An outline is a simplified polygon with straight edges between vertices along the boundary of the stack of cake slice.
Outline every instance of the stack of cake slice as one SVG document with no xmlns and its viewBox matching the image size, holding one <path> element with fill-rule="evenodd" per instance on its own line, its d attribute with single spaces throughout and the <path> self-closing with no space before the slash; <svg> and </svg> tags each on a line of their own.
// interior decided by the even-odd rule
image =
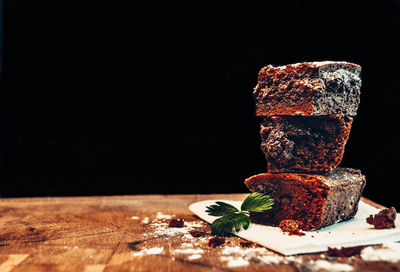
<svg viewBox="0 0 400 272">
<path fill-rule="evenodd" d="M 361 81 L 360 77 L 361 67 L 355 63 L 326 61 L 303 63 L 274 67 L 270 65 L 260 69 L 258 83 L 254 90 L 254 96 L 256 103 L 256 114 L 262 118 L 261 129 L 261 148 L 266 158 L 268 172 L 248 178 L 245 182 L 250 191 L 268 194 L 275 199 L 274 208 L 262 214 L 252 214 L 252 220 L 260 223 L 277 225 L 284 219 L 298 220 L 304 230 L 318 229 L 353 217 L 357 210 L 360 197 L 365 184 L 365 178 L 359 170 L 347 168 L 336 168 L 341 162 L 354 118 L 356 114 L 360 100 Z"/>
</svg>

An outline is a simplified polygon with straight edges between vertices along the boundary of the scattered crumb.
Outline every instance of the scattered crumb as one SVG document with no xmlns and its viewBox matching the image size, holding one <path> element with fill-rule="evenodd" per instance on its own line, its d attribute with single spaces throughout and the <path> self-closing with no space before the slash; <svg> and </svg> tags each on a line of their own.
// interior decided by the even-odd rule
<svg viewBox="0 0 400 272">
<path fill-rule="evenodd" d="M 142 221 L 141 223 L 144 224 L 148 224 L 149 222 L 149 218 L 147 217 L 145 217 Z"/>
<path fill-rule="evenodd" d="M 171 219 L 169 223 L 169 227 L 172 228 L 180 228 L 184 227 L 184 220 L 180 219 Z"/>
<path fill-rule="evenodd" d="M 302 236 L 306 234 L 302 232 L 299 230 L 301 229 L 303 225 L 301 221 L 296 220 L 292 220 L 288 219 L 289 220 L 282 220 L 279 225 L 279 226 L 283 232 L 288 232 L 290 236 L 291 235 L 295 235 Z"/>
<path fill-rule="evenodd" d="M 353 256 L 360 255 L 361 250 L 365 247 L 362 246 L 358 246 L 354 247 L 343 247 L 340 249 L 336 248 L 332 248 L 328 247 L 327 255 L 331 257 L 349 257 Z"/>
<path fill-rule="evenodd" d="M 131 219 L 134 220 L 138 220 L 140 218 L 137 216 L 132 216 Z"/>
<path fill-rule="evenodd" d="M 210 238 L 208 244 L 210 247 L 214 248 L 218 246 L 220 246 L 225 243 L 225 238 L 217 237 L 212 237 L 214 238 Z"/>
<path fill-rule="evenodd" d="M 194 237 L 202 237 L 206 236 L 206 233 L 202 231 L 193 230 L 189 232 L 191 236 L 192 235 Z"/>
<path fill-rule="evenodd" d="M 394 207 L 389 208 L 391 209 L 385 209 L 381 210 L 378 214 L 372 215 L 365 219 L 368 224 L 374 225 L 374 228 L 379 229 L 395 228 L 395 223 L 394 223 L 396 216 L 396 211 Z"/>
<path fill-rule="evenodd" d="M 247 241 L 240 241 L 240 246 L 243 247 L 248 247 L 254 244 L 253 242 Z"/>
</svg>

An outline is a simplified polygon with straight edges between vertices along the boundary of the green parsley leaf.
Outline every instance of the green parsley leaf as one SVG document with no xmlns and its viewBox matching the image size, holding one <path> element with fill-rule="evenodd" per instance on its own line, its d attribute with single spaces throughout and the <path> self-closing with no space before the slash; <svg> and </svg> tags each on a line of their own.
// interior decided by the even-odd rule
<svg viewBox="0 0 400 272">
<path fill-rule="evenodd" d="M 241 210 L 240 211 L 235 207 L 227 203 L 219 201 L 212 205 L 207 207 L 206 211 L 209 215 L 216 216 L 222 216 L 215 220 L 211 225 L 211 234 L 213 235 L 226 236 L 234 231 L 239 232 L 242 228 L 247 230 L 250 225 L 250 219 L 248 215 L 251 212 L 262 212 L 272 208 L 274 202 L 272 198 L 268 195 L 264 195 L 257 193 L 252 193 L 245 199 L 241 206 Z"/>
<path fill-rule="evenodd" d="M 215 203 L 218 205 L 214 205 L 208 206 L 206 211 L 209 215 L 216 216 L 223 216 L 227 214 L 238 212 L 240 211 L 235 207 L 227 203 L 218 201 Z"/>
<path fill-rule="evenodd" d="M 251 212 L 262 212 L 271 209 L 274 203 L 274 200 L 268 195 L 263 195 L 259 193 L 252 193 L 245 199 L 241 206 L 241 210 Z"/>
<path fill-rule="evenodd" d="M 250 218 L 245 214 L 241 212 L 238 213 L 236 213 L 228 214 L 215 220 L 211 225 L 211 234 L 213 235 L 224 236 L 229 235 L 234 229 L 237 233 L 238 232 L 240 231 L 242 227 L 247 230 L 250 224 Z"/>
</svg>

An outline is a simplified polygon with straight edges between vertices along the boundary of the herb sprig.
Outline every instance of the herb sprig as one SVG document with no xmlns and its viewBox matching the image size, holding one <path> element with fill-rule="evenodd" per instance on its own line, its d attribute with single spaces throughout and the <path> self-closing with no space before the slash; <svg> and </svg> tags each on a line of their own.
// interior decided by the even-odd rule
<svg viewBox="0 0 400 272">
<path fill-rule="evenodd" d="M 233 231 L 239 232 L 242 227 L 246 230 L 250 225 L 249 212 L 263 212 L 272 208 L 274 201 L 269 195 L 263 195 L 259 193 L 252 193 L 244 200 L 241 206 L 241 209 L 239 210 L 235 207 L 227 203 L 219 201 L 212 205 L 207 207 L 206 211 L 209 215 L 214 216 L 222 216 L 215 220 L 211 225 L 211 235 L 224 236 L 229 235 Z"/>
</svg>

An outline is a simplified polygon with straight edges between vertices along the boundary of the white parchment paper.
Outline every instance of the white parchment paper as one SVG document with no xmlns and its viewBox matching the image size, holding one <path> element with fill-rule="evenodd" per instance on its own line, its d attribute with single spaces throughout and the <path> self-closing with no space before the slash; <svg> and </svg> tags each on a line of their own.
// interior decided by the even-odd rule
<svg viewBox="0 0 400 272">
<path fill-rule="evenodd" d="M 292 236 L 282 232 L 280 228 L 261 225 L 252 223 L 249 228 L 234 234 L 240 237 L 258 244 L 285 255 L 289 255 L 318 252 L 326 251 L 328 247 L 336 247 L 336 248 L 353 246 L 370 245 L 388 242 L 400 241 L 400 214 L 397 214 L 395 223 L 397 228 L 379 230 L 366 223 L 366 219 L 369 215 L 378 213 L 380 210 L 360 200 L 358 212 L 355 217 L 349 221 L 338 223 L 328 227 L 315 231 L 305 232 L 306 236 Z M 189 209 L 198 216 L 209 223 L 211 223 L 219 217 L 209 216 L 206 212 L 206 207 L 216 203 L 216 201 L 222 201 L 230 204 L 240 209 L 241 201 L 215 200 L 208 200 L 197 202 L 190 205 Z"/>
</svg>

